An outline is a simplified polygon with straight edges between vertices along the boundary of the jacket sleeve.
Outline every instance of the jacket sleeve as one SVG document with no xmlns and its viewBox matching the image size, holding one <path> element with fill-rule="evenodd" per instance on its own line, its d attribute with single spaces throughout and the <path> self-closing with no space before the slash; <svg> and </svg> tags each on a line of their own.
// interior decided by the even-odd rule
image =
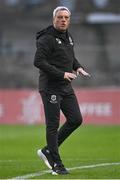
<svg viewBox="0 0 120 180">
<path fill-rule="evenodd" d="M 53 43 L 52 37 L 48 37 L 47 35 L 47 37 L 43 36 L 44 37 L 40 37 L 37 43 L 37 48 L 34 59 L 34 66 L 40 69 L 44 72 L 49 76 L 49 75 L 52 76 L 57 79 L 63 79 L 64 77 L 64 72 L 60 70 L 54 66 L 52 65 L 48 62 L 49 58 L 49 54 L 50 55 L 52 51 L 53 46 L 52 42 Z"/>
<path fill-rule="evenodd" d="M 73 65 L 73 70 L 75 71 L 79 68 L 83 68 L 84 70 L 84 67 L 80 64 L 76 58 L 74 58 Z"/>
<path fill-rule="evenodd" d="M 80 67 L 84 69 L 83 67 L 78 61 L 75 57 L 75 54 L 74 56 L 73 66 L 73 70 L 76 71 L 79 67 L 80 69 Z M 74 41 L 70 33 L 69 32 L 69 37 L 70 37 L 74 45 Z M 73 49 L 73 53 L 74 55 L 74 50 Z M 73 46 L 73 48 L 74 48 L 74 47 Z"/>
</svg>

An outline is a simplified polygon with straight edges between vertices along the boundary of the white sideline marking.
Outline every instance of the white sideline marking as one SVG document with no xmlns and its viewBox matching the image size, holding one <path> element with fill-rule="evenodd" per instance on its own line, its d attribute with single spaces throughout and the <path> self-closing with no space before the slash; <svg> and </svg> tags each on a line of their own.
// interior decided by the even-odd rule
<svg viewBox="0 0 120 180">
<path fill-rule="evenodd" d="M 94 168 L 98 167 L 111 166 L 115 166 L 120 165 L 120 162 L 114 162 L 112 163 L 105 163 L 97 164 L 89 165 L 81 166 L 77 167 L 67 168 L 69 170 L 84 169 Z M 19 176 L 11 178 L 11 179 L 15 179 L 13 180 L 18 179 L 27 179 L 35 177 L 40 176 L 47 174 L 51 172 L 51 170 L 45 170 L 40 172 L 28 174 L 21 176 Z"/>
</svg>

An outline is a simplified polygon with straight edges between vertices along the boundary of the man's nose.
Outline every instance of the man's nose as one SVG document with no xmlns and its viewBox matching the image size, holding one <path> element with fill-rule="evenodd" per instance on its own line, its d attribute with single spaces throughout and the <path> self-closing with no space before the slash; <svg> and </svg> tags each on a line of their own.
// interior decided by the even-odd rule
<svg viewBox="0 0 120 180">
<path fill-rule="evenodd" d="M 66 21 L 65 17 L 62 17 L 62 21 Z"/>
<path fill-rule="evenodd" d="M 65 16 L 64 18 L 63 16 L 62 21 L 66 21 Z"/>
</svg>

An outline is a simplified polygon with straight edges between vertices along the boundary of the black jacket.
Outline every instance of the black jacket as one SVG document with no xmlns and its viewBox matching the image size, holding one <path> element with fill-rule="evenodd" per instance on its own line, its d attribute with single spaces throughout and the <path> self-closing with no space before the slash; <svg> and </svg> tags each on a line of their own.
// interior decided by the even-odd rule
<svg viewBox="0 0 120 180">
<path fill-rule="evenodd" d="M 69 81 L 64 79 L 64 73 L 67 72 L 72 72 L 73 70 L 75 71 L 80 67 L 82 67 L 78 62 L 75 57 L 74 55 L 73 44 L 74 46 L 73 41 L 71 35 L 70 36 L 69 32 L 65 32 L 65 33 L 57 31 L 53 26 L 50 26 L 45 29 L 37 33 L 36 42 L 37 49 L 35 55 L 34 61 L 34 65 L 40 70 L 39 83 L 39 89 L 42 90 L 46 89 L 48 87 L 58 87 L 62 85 L 66 85 L 70 83 Z"/>
</svg>

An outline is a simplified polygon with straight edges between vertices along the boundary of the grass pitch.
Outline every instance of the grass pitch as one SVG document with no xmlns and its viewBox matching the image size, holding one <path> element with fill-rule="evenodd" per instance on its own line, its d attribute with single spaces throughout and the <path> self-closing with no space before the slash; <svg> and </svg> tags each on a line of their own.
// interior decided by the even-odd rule
<svg viewBox="0 0 120 180">
<path fill-rule="evenodd" d="M 39 178 L 40 179 L 120 179 L 120 126 L 103 126 L 87 125 L 83 125 L 78 129 L 61 145 L 60 149 L 60 153 L 64 163 L 67 168 L 70 168 L 70 174 L 65 176 L 65 175 L 54 176 L 49 173 L 47 168 L 41 160 L 37 157 L 36 150 L 43 147 L 45 144 L 45 125 L 36 125 L 24 126 L 26 125 L 9 126 L 1 125 L 0 128 L 0 179 L 12 178 L 17 177 L 24 179 L 26 178 L 31 179 Z M 117 162 L 119 164 L 113 164 Z"/>
</svg>

